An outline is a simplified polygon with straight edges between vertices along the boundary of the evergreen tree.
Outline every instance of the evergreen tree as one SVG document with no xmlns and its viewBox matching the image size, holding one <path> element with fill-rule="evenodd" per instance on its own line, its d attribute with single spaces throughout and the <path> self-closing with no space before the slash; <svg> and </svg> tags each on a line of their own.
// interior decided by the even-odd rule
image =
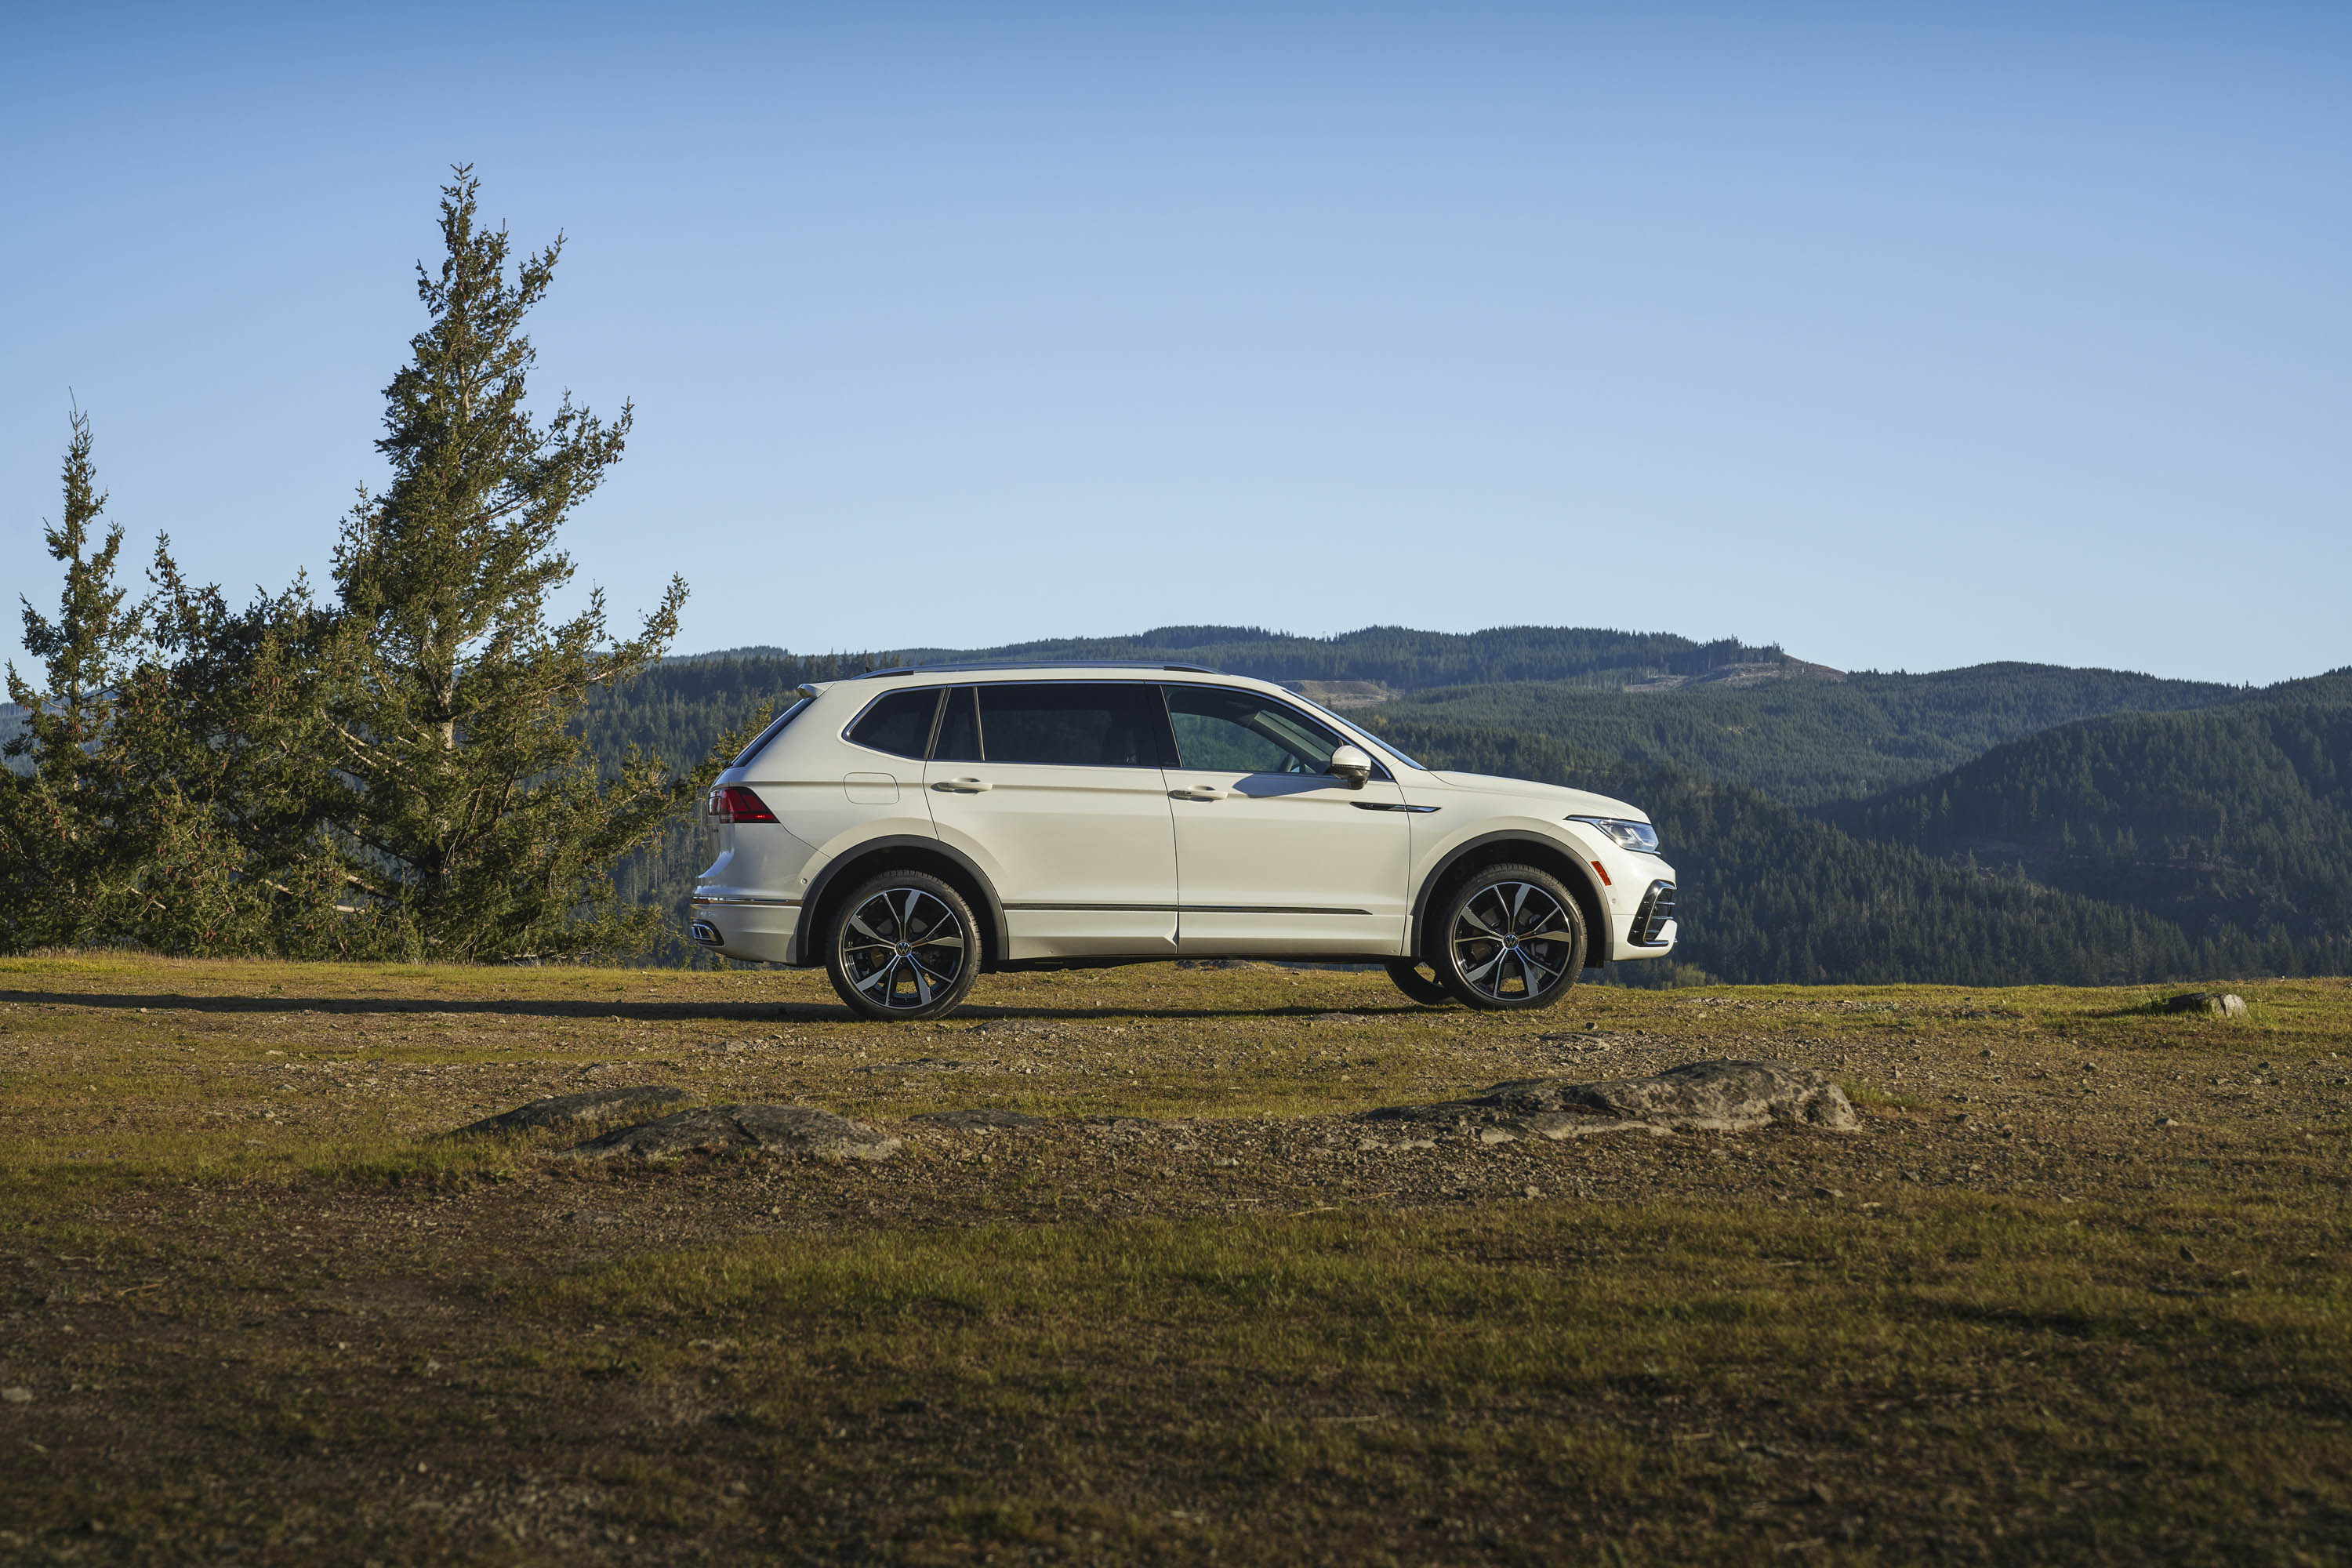
<svg viewBox="0 0 2352 1568">
<path fill-rule="evenodd" d="M 339 785 L 327 811 L 342 844 L 342 876 L 352 898 L 352 931 L 384 952 L 446 960 L 494 960 L 634 944 L 652 916 L 615 912 L 607 868 L 699 791 L 714 766 L 675 772 L 634 748 L 602 777 L 573 727 L 587 692 L 625 680 L 657 658 L 674 635 L 686 587 L 676 577 L 635 638 L 610 641 L 601 592 L 572 619 L 551 624 L 547 602 L 574 571 L 556 542 L 562 523 L 621 458 L 632 414 L 606 424 L 565 398 L 551 418 L 536 424 L 523 406 L 534 353 L 521 323 L 549 289 L 562 240 L 509 268 L 509 235 L 479 226 L 477 180 L 461 165 L 443 192 L 439 269 L 418 268 L 418 291 L 430 321 L 388 389 L 382 451 L 393 468 L 389 485 L 350 513 L 334 560 L 339 628 L 324 650 L 326 733 Z"/>
<path fill-rule="evenodd" d="M 114 570 L 124 535 L 119 525 L 107 526 L 103 543 L 92 544 L 108 498 L 97 489 L 89 419 L 77 406 L 70 415 L 71 437 L 63 466 L 63 515 L 43 533 L 48 552 L 66 566 L 58 615 L 51 620 L 21 597 L 25 647 L 45 664 L 45 686 L 37 691 L 9 662 L 5 677 L 9 698 L 26 710 L 24 730 L 0 748 L 11 761 L 26 758 L 31 766 L 0 773 L 0 943 L 11 948 L 94 941 L 106 933 L 124 894 L 126 858 L 114 773 L 118 760 L 108 742 L 119 689 L 139 658 L 143 632 L 140 607 L 127 605 Z"/>
<path fill-rule="evenodd" d="M 342 876 L 324 826 L 333 782 L 319 762 L 324 752 L 316 658 L 325 620 L 300 578 L 288 590 L 232 613 L 215 586 L 194 587 L 181 574 L 165 540 L 159 542 L 150 576 L 156 586 L 144 609 L 154 652 L 125 681 L 113 719 L 126 818 L 142 824 L 138 897 L 121 918 L 121 932 L 158 950 L 202 954 L 272 953 L 286 956 L 344 956 L 357 952 L 338 902 Z"/>
<path fill-rule="evenodd" d="M 15 765 L 0 778 L 0 949 L 127 941 L 167 952 L 215 954 L 316 950 L 300 939 L 331 901 L 317 826 L 317 744 L 300 730 L 307 654 L 286 636 L 314 616 L 301 588 L 235 615 L 214 588 L 192 589 L 161 540 L 152 571 L 157 592 L 135 605 L 115 577 L 123 534 L 117 525 L 92 549 L 106 499 L 96 488 L 89 421 L 77 409 L 64 471 L 64 517 L 46 536 L 66 575 L 55 620 L 25 606 L 26 646 L 45 659 L 46 689 L 36 691 L 11 666 L 7 689 L 29 712 L 25 731 L 0 748 Z"/>
</svg>

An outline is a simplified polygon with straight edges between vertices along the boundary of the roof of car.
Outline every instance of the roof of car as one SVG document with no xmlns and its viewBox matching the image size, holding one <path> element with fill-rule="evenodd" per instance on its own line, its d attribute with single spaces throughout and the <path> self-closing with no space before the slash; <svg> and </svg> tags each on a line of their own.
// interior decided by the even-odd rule
<svg viewBox="0 0 2352 1568">
<path fill-rule="evenodd" d="M 1086 660 L 1019 661 L 1004 660 L 948 663 L 898 667 L 865 672 L 850 679 L 864 679 L 923 676 L 943 673 L 1019 672 L 1156 671 L 1211 675 L 1225 673 L 1206 666 L 1155 661 Z"/>
</svg>

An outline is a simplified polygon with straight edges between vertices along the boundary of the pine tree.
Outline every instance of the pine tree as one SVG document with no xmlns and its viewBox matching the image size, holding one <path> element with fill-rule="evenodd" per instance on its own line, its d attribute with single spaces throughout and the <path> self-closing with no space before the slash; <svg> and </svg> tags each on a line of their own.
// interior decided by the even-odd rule
<svg viewBox="0 0 2352 1568">
<path fill-rule="evenodd" d="M 571 620 L 551 623 L 547 602 L 574 574 L 556 541 L 564 521 L 622 457 L 632 411 L 606 424 L 564 397 L 553 416 L 536 424 L 524 406 L 534 352 L 521 324 L 550 287 L 562 241 L 520 258 L 509 277 L 509 237 L 478 223 L 478 181 L 462 165 L 443 191 L 440 224 L 445 253 L 437 271 L 418 265 L 418 292 L 430 320 L 387 390 L 382 451 L 392 479 L 349 514 L 334 560 L 339 628 L 323 653 L 327 731 L 338 786 L 327 810 L 342 847 L 342 876 L 352 901 L 352 940 L 415 958 L 493 960 L 626 944 L 643 935 L 614 910 L 608 868 L 698 792 L 712 768 L 675 772 L 635 750 L 602 779 L 573 723 L 589 690 L 624 681 L 653 662 L 674 637 L 686 586 L 676 577 L 635 638 L 610 641 L 601 591 Z"/>
<path fill-rule="evenodd" d="M 5 681 L 10 700 L 26 710 L 24 730 L 0 748 L 10 760 L 28 759 L 30 768 L 0 773 L 0 944 L 13 949 L 93 941 L 106 935 L 125 890 L 126 850 L 115 771 L 118 759 L 108 744 L 119 689 L 138 661 L 143 637 L 142 616 L 114 577 L 123 531 L 114 524 L 92 549 L 108 498 L 97 489 L 89 418 L 77 406 L 70 414 L 71 437 L 64 462 L 62 519 L 43 533 L 50 555 L 66 566 L 57 618 L 45 617 L 21 597 L 25 647 L 45 664 L 45 687 L 36 690 L 9 663 Z"/>
</svg>

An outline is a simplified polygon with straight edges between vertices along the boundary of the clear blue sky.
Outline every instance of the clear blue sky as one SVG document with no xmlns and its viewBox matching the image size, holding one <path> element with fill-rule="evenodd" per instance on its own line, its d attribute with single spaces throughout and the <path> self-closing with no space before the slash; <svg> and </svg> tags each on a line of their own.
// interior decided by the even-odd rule
<svg viewBox="0 0 2352 1568">
<path fill-rule="evenodd" d="M 0 593 L 54 601 L 37 530 L 55 512 L 69 387 L 93 418 L 102 474 L 139 553 L 168 529 L 193 571 L 242 590 L 322 569 L 354 489 L 377 482 L 379 397 L 421 318 L 412 283 L 448 163 L 470 160 L 520 242 L 571 237 L 554 296 L 535 320 L 542 391 L 639 411 L 629 457 L 570 534 L 581 571 L 626 616 L 678 569 L 694 586 L 681 650 L 769 641 L 804 650 L 987 642 L 1212 621 L 1323 634 L 1370 625 L 1593 624 L 1774 641 L 1836 666 L 1932 668 L 2008 657 L 2263 682 L 2352 661 L 2352 6 L 1005 5 L 7 7 L 1 9 Z"/>
</svg>

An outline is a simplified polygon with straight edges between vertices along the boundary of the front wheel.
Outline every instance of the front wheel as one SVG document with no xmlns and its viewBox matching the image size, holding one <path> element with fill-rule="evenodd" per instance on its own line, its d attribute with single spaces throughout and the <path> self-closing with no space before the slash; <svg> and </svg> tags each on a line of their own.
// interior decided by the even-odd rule
<svg viewBox="0 0 2352 1568">
<path fill-rule="evenodd" d="M 1439 979 L 1452 994 L 1470 1007 L 1490 1010 L 1536 1009 L 1555 1004 L 1573 985 L 1583 966 L 1587 946 L 1585 924 L 1572 895 L 1556 877 L 1526 865 L 1502 865 L 1478 871 L 1445 901 L 1424 945 Z"/>
<path fill-rule="evenodd" d="M 875 1020 L 920 1020 L 943 1016 L 961 1003 L 976 980 L 980 957 L 974 918 L 965 900 L 947 882 L 925 873 L 908 870 L 883 873 L 858 887 L 837 905 L 828 923 L 826 967 L 835 991 L 856 1013 Z"/>
<path fill-rule="evenodd" d="M 1385 968 L 1388 976 L 1401 992 L 1412 1002 L 1425 1005 L 1441 1005 L 1454 999 L 1453 994 L 1441 981 L 1423 973 L 1421 964 L 1411 959 L 1397 959 L 1387 962 Z"/>
</svg>

